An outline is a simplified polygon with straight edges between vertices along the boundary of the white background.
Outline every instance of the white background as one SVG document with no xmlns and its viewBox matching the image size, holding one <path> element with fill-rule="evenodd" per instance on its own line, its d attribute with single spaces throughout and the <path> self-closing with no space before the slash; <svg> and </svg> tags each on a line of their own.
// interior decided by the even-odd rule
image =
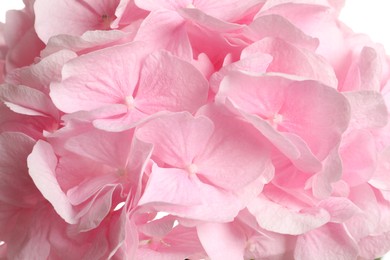
<svg viewBox="0 0 390 260">
<path fill-rule="evenodd" d="M 390 0 L 346 0 L 346 4 L 341 13 L 340 19 L 344 22 L 356 32 L 368 34 L 373 40 L 383 44 L 390 55 Z M 19 9 L 23 8 L 23 4 L 22 0 L 0 0 L 0 22 L 5 22 L 5 12 L 10 9 Z M 390 260 L 390 254 L 387 254 L 382 260 Z"/>
</svg>

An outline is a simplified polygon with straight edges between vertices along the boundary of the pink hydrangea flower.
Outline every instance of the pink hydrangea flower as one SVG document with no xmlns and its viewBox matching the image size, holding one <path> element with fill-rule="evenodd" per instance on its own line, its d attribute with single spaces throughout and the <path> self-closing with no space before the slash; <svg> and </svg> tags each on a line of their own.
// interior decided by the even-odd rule
<svg viewBox="0 0 390 260">
<path fill-rule="evenodd" d="M 163 260 L 204 259 L 298 259 L 341 260 L 378 258 L 390 250 L 390 61 L 382 45 L 372 42 L 368 36 L 355 33 L 338 19 L 344 1 L 324 0 L 190 0 L 117 0 L 113 1 L 71 0 L 25 0 L 24 10 L 8 11 L 6 24 L 0 24 L 0 259 L 159 259 Z"/>
</svg>

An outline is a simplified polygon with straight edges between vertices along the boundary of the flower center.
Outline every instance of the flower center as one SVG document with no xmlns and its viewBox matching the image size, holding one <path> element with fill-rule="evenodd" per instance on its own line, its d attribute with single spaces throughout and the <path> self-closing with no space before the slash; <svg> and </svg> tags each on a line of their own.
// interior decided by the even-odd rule
<svg viewBox="0 0 390 260">
<path fill-rule="evenodd" d="M 125 97 L 125 103 L 129 109 L 133 109 L 135 106 L 135 104 L 133 96 L 129 96 Z"/>
<path fill-rule="evenodd" d="M 193 3 L 189 3 L 186 7 L 187 8 L 192 8 L 192 9 L 196 8 Z"/>
<path fill-rule="evenodd" d="M 270 118 L 268 120 L 273 127 L 276 127 L 283 122 L 283 115 L 277 113 L 275 114 Z"/>
<path fill-rule="evenodd" d="M 101 26 L 103 30 L 105 30 L 110 29 L 111 23 L 114 19 L 108 15 L 107 14 L 103 14 L 102 16 L 101 14 Z"/>
<path fill-rule="evenodd" d="M 123 168 L 119 168 L 118 170 L 117 168 L 117 175 L 119 175 L 121 177 L 126 177 L 127 175 L 127 170 Z"/>
<path fill-rule="evenodd" d="M 190 164 L 187 168 L 188 173 L 191 175 L 193 175 L 197 173 L 199 169 L 198 169 L 197 165 L 193 164 Z"/>
</svg>

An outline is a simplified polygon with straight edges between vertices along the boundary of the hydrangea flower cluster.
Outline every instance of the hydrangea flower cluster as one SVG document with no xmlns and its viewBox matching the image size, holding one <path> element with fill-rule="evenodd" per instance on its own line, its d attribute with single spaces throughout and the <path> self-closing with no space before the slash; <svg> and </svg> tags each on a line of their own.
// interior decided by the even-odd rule
<svg viewBox="0 0 390 260">
<path fill-rule="evenodd" d="M 372 42 L 368 36 L 355 33 L 338 20 L 343 0 L 60 0 L 25 0 L 24 10 L 8 11 L 6 23 L 0 25 L 0 213 L 0 259 L 156 259 L 173 260 L 196 259 L 229 260 L 270 259 L 329 260 L 372 259 L 390 251 L 390 62 L 382 45 Z"/>
</svg>

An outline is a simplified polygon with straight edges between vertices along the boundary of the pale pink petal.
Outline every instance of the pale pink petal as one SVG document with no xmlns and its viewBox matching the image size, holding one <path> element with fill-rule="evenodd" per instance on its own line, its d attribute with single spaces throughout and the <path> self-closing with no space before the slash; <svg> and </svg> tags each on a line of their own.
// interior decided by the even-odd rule
<svg viewBox="0 0 390 260">
<path fill-rule="evenodd" d="M 96 2 L 97 1 L 86 0 L 76 1 L 66 0 L 58 2 L 54 2 L 49 0 L 36 0 L 34 6 L 34 10 L 36 15 L 35 24 L 35 28 L 40 38 L 43 42 L 47 43 L 50 37 L 61 34 L 80 35 L 89 30 L 101 30 L 110 29 L 111 22 L 115 19 L 115 10 L 119 3 L 119 0 L 109 1 L 105 0 Z M 64 25 L 63 21 L 67 21 Z"/>
<path fill-rule="evenodd" d="M 335 73 L 331 65 L 326 62 L 324 58 L 304 48 L 300 48 L 280 39 L 268 37 L 254 43 L 243 50 L 241 57 L 248 57 L 256 53 L 262 53 L 269 54 L 274 58 L 267 69 L 267 72 L 277 72 L 300 76 L 307 79 L 315 80 L 337 89 L 338 83 Z"/>
<path fill-rule="evenodd" d="M 162 1 L 150 0 L 142 1 L 136 0 L 135 3 L 141 8 L 152 11 L 160 9 L 180 10 L 181 9 L 195 9 L 200 10 L 205 13 L 211 16 L 219 19 L 233 22 L 243 17 L 247 12 L 252 11 L 254 7 L 258 6 L 260 7 L 263 1 L 259 0 L 251 0 L 244 2 L 237 0 L 216 1 L 190 0 L 176 0 Z"/>
<path fill-rule="evenodd" d="M 35 184 L 45 198 L 51 203 L 58 214 L 66 221 L 71 224 L 77 223 L 74 218 L 75 213 L 68 199 L 62 190 L 56 178 L 55 171 L 56 171 L 57 159 L 51 146 L 46 142 L 41 140 L 36 143 L 32 152 L 27 159 L 29 169 L 29 173 Z"/>
<path fill-rule="evenodd" d="M 286 88 L 291 84 L 292 80 L 286 77 L 275 75 L 270 75 L 266 74 L 260 75 L 254 75 L 240 71 L 232 71 L 222 80 L 219 91 L 216 96 L 216 100 L 222 103 L 228 98 L 241 109 L 247 113 L 256 114 L 265 119 L 273 120 L 274 114 L 280 110 L 286 98 L 285 97 Z"/>
<path fill-rule="evenodd" d="M 191 64 L 172 55 L 165 51 L 161 51 L 150 55 L 145 61 L 144 65 L 141 72 L 139 87 L 134 102 L 136 108 L 145 113 L 150 114 L 163 110 L 174 111 L 185 111 L 195 112 L 201 106 L 205 104 L 208 92 L 208 83 L 201 73 Z"/>
<path fill-rule="evenodd" d="M 266 37 L 273 37 L 280 38 L 295 45 L 305 48 L 309 50 L 313 51 L 317 48 L 319 43 L 318 39 L 312 37 L 306 34 L 301 30 L 285 18 L 283 16 L 271 14 L 272 15 L 264 15 L 260 16 L 253 21 L 249 26 L 248 30 L 244 32 L 254 41 L 260 40 Z"/>
<path fill-rule="evenodd" d="M 258 9 L 262 6 L 264 1 L 260 0 L 250 0 L 243 2 L 239 0 L 215 1 L 194 0 L 193 3 L 194 7 L 199 9 L 211 16 L 226 21 L 235 22 L 241 19 L 246 15 L 254 10 Z"/>
<path fill-rule="evenodd" d="M 358 241 L 360 239 L 376 232 L 381 219 L 381 213 L 379 205 L 375 195 L 374 190 L 369 184 L 362 184 L 362 185 L 351 187 L 348 199 L 352 201 L 361 211 L 360 213 L 355 215 L 347 221 L 344 224 L 350 234 L 354 239 Z"/>
<path fill-rule="evenodd" d="M 78 220 L 78 229 L 81 233 L 98 227 L 101 223 L 107 216 L 112 208 L 113 200 L 113 195 L 116 190 L 116 185 L 108 185 L 103 186 L 98 192 L 96 192 L 94 197 L 89 200 L 81 211 L 77 213 L 76 217 Z"/>
<path fill-rule="evenodd" d="M 206 252 L 211 259 L 243 259 L 244 255 L 244 250 L 246 242 L 246 238 L 244 232 L 238 227 L 232 223 L 205 223 L 197 226 L 197 230 L 199 238 Z"/>
<path fill-rule="evenodd" d="M 164 1 L 148 0 L 134 0 L 135 4 L 140 8 L 151 11 L 153 11 L 161 9 L 168 9 L 173 10 L 177 8 L 184 8 L 188 6 L 190 4 L 192 4 L 193 0 L 168 0 Z"/>
<path fill-rule="evenodd" d="M 319 202 L 318 206 L 323 208 L 328 211 L 331 216 L 331 217 L 330 221 L 333 222 L 338 223 L 342 223 L 344 222 L 361 211 L 358 207 L 349 200 L 347 198 L 337 197 L 330 197 Z"/>
<path fill-rule="evenodd" d="M 348 99 L 351 109 L 351 115 L 350 128 L 353 129 L 376 128 L 383 127 L 387 124 L 388 120 L 388 113 L 386 105 L 382 95 L 378 92 L 374 91 L 352 91 L 350 92 L 343 92 L 344 96 Z"/>
<path fill-rule="evenodd" d="M 286 132 L 282 134 L 286 137 L 287 139 L 293 143 L 296 148 L 300 151 L 300 155 L 299 158 L 295 159 L 292 160 L 295 166 L 299 169 L 305 172 L 316 172 L 320 171 L 323 167 L 321 163 L 317 157 L 313 153 L 307 143 L 301 138 L 298 135 L 291 133 Z"/>
<path fill-rule="evenodd" d="M 235 71 L 237 70 L 261 74 L 265 73 L 269 65 L 272 61 L 272 56 L 266 54 L 260 53 L 256 53 L 247 57 L 243 57 L 238 61 L 224 66 L 218 71 L 213 74 L 210 79 L 210 88 L 216 93 L 218 92 L 219 86 L 224 77 L 224 76 L 228 75 L 231 71 Z"/>
<path fill-rule="evenodd" d="M 339 146 L 336 146 L 322 162 L 323 166 L 321 170 L 314 175 L 311 181 L 313 195 L 316 197 L 321 199 L 329 197 L 332 193 L 333 189 L 333 184 L 334 184 L 341 179 L 343 172 L 342 163 L 339 152 Z"/>
<path fill-rule="evenodd" d="M 171 250 L 168 246 L 164 251 L 171 251 L 182 252 L 186 254 L 186 256 L 190 256 L 194 254 L 204 253 L 204 250 L 200 242 L 195 228 L 188 228 L 181 225 L 176 227 L 169 233 L 165 236 L 164 241 L 173 247 Z M 187 257 L 190 258 L 192 257 Z"/>
<path fill-rule="evenodd" d="M 148 115 L 135 108 L 129 109 L 126 105 L 117 104 L 119 105 L 114 105 L 97 109 L 104 113 L 97 112 L 95 109 L 94 114 L 97 119 L 93 120 L 93 126 L 104 131 L 115 132 L 125 131 L 134 127 L 142 123 L 143 119 L 147 118 Z"/>
<path fill-rule="evenodd" d="M 14 112 L 7 107 L 4 103 L 0 102 L 0 128 L 1 132 L 18 132 L 23 133 L 35 139 L 41 139 L 44 131 L 55 131 L 58 127 L 58 121 L 53 121 L 52 117 L 42 116 L 32 116 L 19 114 Z"/>
<path fill-rule="evenodd" d="M 198 167 L 198 173 L 215 185 L 227 190 L 238 190 L 248 185 L 262 175 L 268 176 L 273 173 L 273 167 L 268 166 L 270 163 L 269 148 L 268 144 L 264 144 L 263 140 L 258 136 L 257 132 L 251 125 L 240 120 L 235 115 L 224 108 L 218 108 L 215 106 L 209 106 L 202 109 L 198 114 L 207 116 L 214 122 L 215 129 L 204 151 L 196 157 L 193 163 Z"/>
<path fill-rule="evenodd" d="M 200 242 L 195 228 L 190 227 L 185 227 L 181 225 L 174 225 L 177 220 L 170 215 L 166 217 L 150 222 L 145 225 L 139 227 L 140 230 L 145 231 L 145 227 L 149 225 L 147 236 L 141 241 L 141 245 L 138 249 L 137 258 L 142 259 L 176 259 L 180 260 L 188 258 L 191 259 L 198 259 L 193 255 L 205 255 L 204 250 Z M 146 242 L 146 246 L 142 244 Z"/>
<path fill-rule="evenodd" d="M 72 205 L 76 206 L 81 204 L 94 197 L 94 195 L 99 193 L 102 188 L 109 183 L 115 183 L 118 181 L 118 177 L 116 173 L 111 174 L 105 174 L 105 175 L 87 179 L 79 184 L 67 190 L 66 194 L 69 200 Z"/>
<path fill-rule="evenodd" d="M 309 143 L 298 134 L 304 129 L 300 127 L 298 122 L 287 122 L 289 118 L 284 118 L 283 112 L 284 108 L 288 102 L 295 103 L 296 98 L 292 98 L 288 99 L 286 96 L 292 83 L 291 79 L 278 76 L 251 76 L 236 72 L 225 77 L 221 83 L 220 89 L 216 97 L 217 101 L 223 102 L 249 121 L 253 125 L 272 143 L 283 153 L 289 158 L 293 160 L 297 167 L 305 171 L 318 171 L 321 166 L 316 154 L 314 154 Z M 284 129 L 284 123 L 289 124 L 295 129 Z M 298 116 L 291 121 L 298 121 Z M 322 129 L 323 125 L 318 127 Z M 287 114 L 290 112 L 285 110 Z M 327 143 L 323 142 L 324 146 Z"/>
<path fill-rule="evenodd" d="M 207 117 L 197 117 L 195 118 L 186 112 L 182 112 L 166 116 L 161 116 L 154 119 L 139 127 L 136 132 L 136 136 L 143 141 L 149 143 L 153 144 L 154 148 L 153 155 L 156 157 L 172 166 L 179 168 L 184 168 L 188 167 L 192 164 L 195 157 L 202 153 L 208 144 L 211 135 L 214 130 L 214 125 Z"/>
<path fill-rule="evenodd" d="M 240 111 L 238 112 L 249 122 L 255 127 L 276 147 L 285 155 L 289 158 L 293 160 L 299 159 L 301 154 L 297 147 L 289 140 L 282 134 L 278 132 L 266 121 L 262 119 L 257 116 Z M 233 104 L 232 105 L 229 99 L 227 102 L 229 107 L 235 108 Z"/>
<path fill-rule="evenodd" d="M 156 49 L 164 49 L 185 60 L 190 61 L 193 57 L 193 51 L 187 34 L 187 30 L 185 20 L 175 12 L 164 10 L 159 10 L 154 12 L 153 12 L 145 18 L 140 26 L 135 38 L 136 41 L 140 41 L 147 42 Z"/>
<path fill-rule="evenodd" d="M 44 43 L 39 39 L 34 28 L 34 14 L 26 8 L 22 10 L 9 10 L 6 14 L 6 24 L 4 34 L 5 39 L 8 47 L 5 68 L 7 72 L 11 71 L 14 69 L 30 65 L 30 64 L 34 63 L 35 58 L 39 56 L 40 51 L 45 47 Z"/>
<path fill-rule="evenodd" d="M 149 13 L 148 11 L 140 9 L 135 3 L 135 0 L 120 0 L 120 2 L 116 9 L 115 13 L 116 19 L 111 23 L 111 27 L 114 28 L 121 28 L 121 27 L 130 25 L 130 26 L 135 23 L 144 19 Z M 127 29 L 127 28 L 123 30 L 129 31 Z"/>
<path fill-rule="evenodd" d="M 144 193 L 140 200 L 139 205 L 143 205 L 152 207 L 160 211 L 167 212 L 185 218 L 190 219 L 210 221 L 231 221 L 242 207 L 241 202 L 231 193 L 220 190 L 208 184 L 201 182 L 195 175 L 191 175 L 184 170 L 171 168 L 161 168 L 154 166 Z"/>
<path fill-rule="evenodd" d="M 390 232 L 385 232 L 381 234 L 376 236 L 368 236 L 360 240 L 358 244 L 359 248 L 359 256 L 360 256 L 366 259 L 376 259 L 380 258 L 384 256 L 389 252 L 390 248 Z"/>
<path fill-rule="evenodd" d="M 303 81 L 301 82 L 294 82 L 286 91 L 285 102 L 279 112 L 284 117 L 283 122 L 279 125 L 286 131 L 292 132 L 300 136 L 309 146 L 312 152 L 321 160 L 327 156 L 334 146 L 338 144 L 341 138 L 341 134 L 346 130 L 350 117 L 350 108 L 346 99 L 334 89 L 314 81 Z M 305 130 L 310 128 L 310 131 Z"/>
<path fill-rule="evenodd" d="M 383 151 L 379 154 L 376 168 L 373 176 L 369 181 L 370 184 L 375 187 L 382 190 L 390 190 L 390 173 L 389 175 L 390 169 L 390 146 Z"/>
<path fill-rule="evenodd" d="M 9 204 L 21 207 L 33 206 L 37 201 L 40 196 L 28 174 L 26 159 L 31 152 L 35 142 L 33 139 L 21 133 L 1 133 L 0 138 L 0 204 Z M 0 219 L 4 217 L 1 213 Z"/>
<path fill-rule="evenodd" d="M 81 56 L 71 61 L 65 65 L 62 71 L 63 81 L 58 83 L 54 82 L 51 85 L 51 91 L 50 95 L 53 101 L 58 108 L 67 113 L 76 112 L 82 110 L 93 110 L 104 106 L 116 104 L 127 104 L 127 99 L 132 96 L 133 92 L 138 80 L 140 68 L 140 62 L 146 54 L 146 48 L 144 44 L 137 42 L 132 43 L 105 49 Z"/>
<path fill-rule="evenodd" d="M 377 153 L 373 136 L 368 132 L 364 130 L 356 130 L 347 134 L 342 141 L 340 148 L 340 154 L 343 165 L 343 180 L 347 182 L 351 186 L 355 186 L 366 183 L 370 180 L 373 175 L 375 171 L 377 159 Z"/>
<path fill-rule="evenodd" d="M 127 162 L 131 146 L 130 146 L 133 136 L 133 131 L 126 131 L 118 133 L 107 132 L 95 129 L 70 138 L 65 144 L 66 149 L 74 153 L 104 164 L 114 167 L 125 167 Z"/>
<path fill-rule="evenodd" d="M 214 16 L 208 14 L 198 9 L 192 8 L 188 8 L 184 9 L 178 10 L 178 13 L 185 19 L 197 24 L 198 25 L 203 28 L 206 28 L 215 31 L 222 32 L 226 32 L 238 30 L 243 28 L 244 27 L 240 25 L 235 23 L 226 22 Z"/>
<path fill-rule="evenodd" d="M 344 260 L 357 259 L 358 253 L 358 248 L 356 243 L 349 235 L 342 225 L 336 224 L 328 224 L 313 231 L 311 231 L 298 237 L 297 243 L 294 255 L 294 258 L 299 259 L 314 259 L 325 260 L 329 259 L 340 260 Z"/>
<path fill-rule="evenodd" d="M 160 202 L 167 203 L 184 207 L 189 207 L 202 204 L 202 199 L 199 195 L 201 191 L 189 174 L 184 170 L 172 168 L 168 169 L 160 168 L 154 165 L 153 170 L 149 178 L 148 183 L 139 203 L 143 204 L 155 202 Z"/>
<path fill-rule="evenodd" d="M 16 85 L 3 84 L 0 88 L 0 97 L 3 102 L 13 111 L 20 114 L 36 116 L 52 117 L 54 119 L 58 119 L 59 115 L 58 111 L 48 96 L 40 91 L 26 86 L 20 85 L 16 86 Z"/>
<path fill-rule="evenodd" d="M 59 35 L 51 37 L 48 42 L 45 48 L 41 52 L 41 57 L 46 57 L 50 55 L 54 54 L 62 50 L 70 50 L 79 54 L 83 54 L 98 50 L 104 48 L 128 42 L 126 40 L 134 38 L 134 35 L 131 34 L 129 35 L 122 31 L 117 30 L 107 31 L 102 31 L 99 30 L 95 31 L 88 31 L 84 33 L 80 36 L 68 35 Z"/>
<path fill-rule="evenodd" d="M 33 64 L 29 66 L 14 70 L 7 75 L 7 82 L 12 83 L 16 85 L 23 85 L 31 87 L 41 91 L 46 94 L 49 94 L 49 86 L 51 81 L 60 80 L 61 78 L 61 70 L 63 65 L 70 60 L 78 56 L 74 52 L 66 50 L 61 50 L 53 54 L 42 59 L 39 63 Z"/>
<path fill-rule="evenodd" d="M 279 233 L 295 235 L 301 234 L 317 228 L 327 223 L 330 219 L 328 212 L 321 208 L 316 207 L 303 209 L 299 211 L 291 210 L 284 206 L 270 200 L 261 194 L 259 197 L 255 199 L 248 205 L 248 209 L 256 218 L 261 227 L 267 230 Z"/>
<path fill-rule="evenodd" d="M 356 90 L 379 91 L 380 89 L 381 81 L 382 65 L 382 61 L 379 56 L 375 49 L 365 45 L 361 51 L 360 56 L 355 63 L 351 64 L 349 70 L 343 83 L 340 87 L 340 91 L 352 91 Z"/>
<path fill-rule="evenodd" d="M 275 259 L 288 259 L 292 258 L 292 254 L 295 247 L 296 236 L 293 236 L 276 233 L 265 230 L 259 227 L 255 218 L 247 209 L 243 209 L 239 214 L 234 223 L 240 227 L 245 233 L 246 237 L 246 243 L 244 259 L 260 259 L 264 258 Z"/>
</svg>

